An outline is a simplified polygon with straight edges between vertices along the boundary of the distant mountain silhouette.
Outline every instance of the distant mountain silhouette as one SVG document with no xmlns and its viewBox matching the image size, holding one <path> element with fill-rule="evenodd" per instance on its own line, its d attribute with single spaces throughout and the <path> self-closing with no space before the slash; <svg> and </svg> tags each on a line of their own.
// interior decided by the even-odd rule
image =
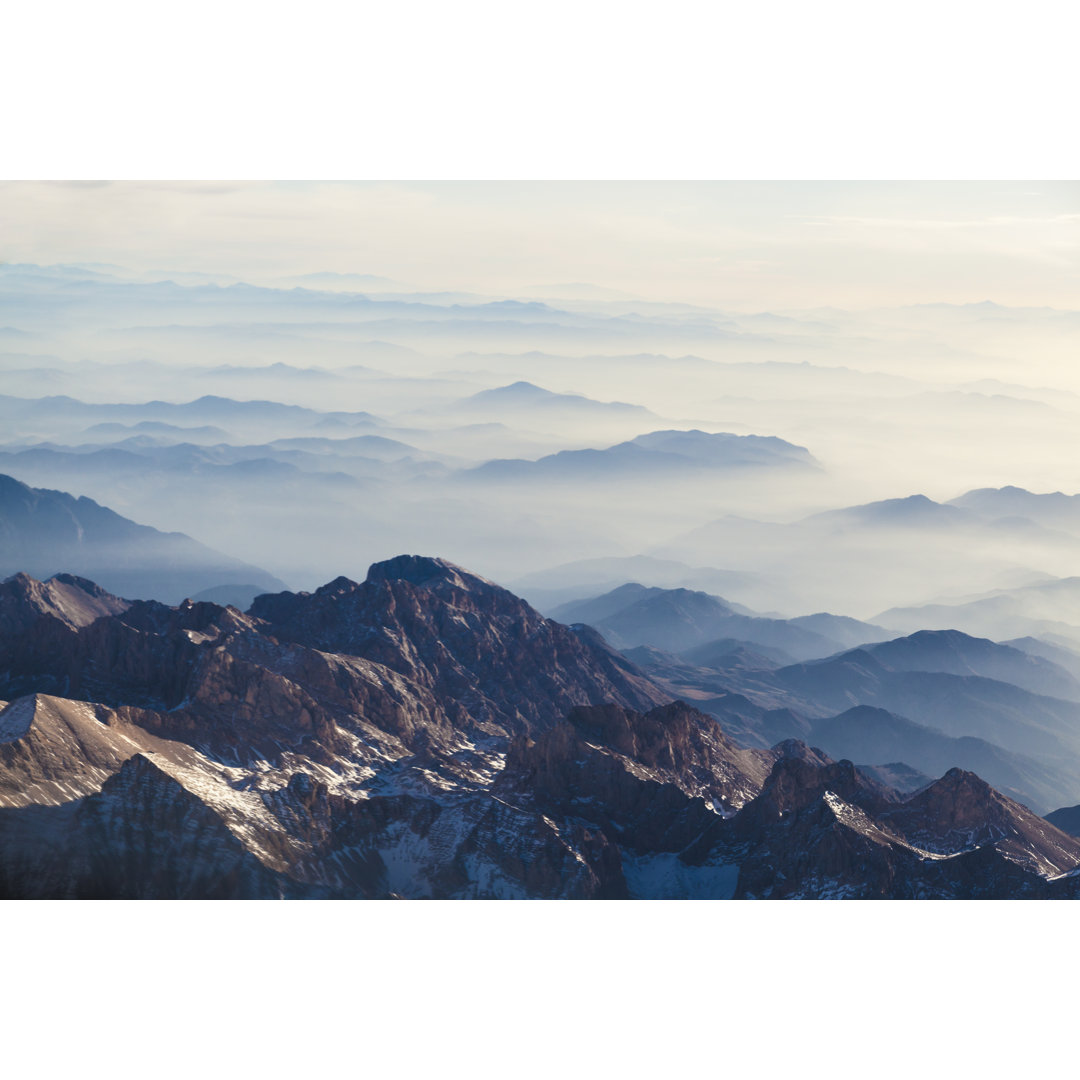
<svg viewBox="0 0 1080 1080">
<path fill-rule="evenodd" d="M 1016 486 L 1006 486 L 999 488 L 985 488 L 972 490 L 950 501 L 949 505 L 978 514 L 986 519 L 1003 518 L 1026 518 L 1045 527 L 1080 533 L 1080 495 L 1067 495 L 1059 491 L 1051 493 L 1035 493 Z"/>
<path fill-rule="evenodd" d="M 172 424 L 221 426 L 227 428 L 274 424 L 291 429 L 311 429 L 318 423 L 331 418 L 340 418 L 354 424 L 377 424 L 377 418 L 366 412 L 325 412 L 277 402 L 252 400 L 242 401 L 214 395 L 205 395 L 192 401 L 180 403 L 153 401 L 142 403 L 88 403 L 65 395 L 36 398 L 21 398 L 0 394 L 0 417 L 20 417 L 47 416 L 51 421 L 66 420 L 86 423 L 159 421 Z"/>
<path fill-rule="evenodd" d="M 1030 637 L 1053 641 L 1055 634 L 1063 638 L 1065 644 L 1080 649 L 1080 575 L 1046 581 L 1011 589 L 997 590 L 965 601 L 890 608 L 874 617 L 874 621 L 894 630 L 912 631 L 924 628 L 940 629 L 955 628 L 971 634 L 989 637 L 997 640 Z"/>
<path fill-rule="evenodd" d="M 666 588 L 687 588 L 708 592 L 714 595 L 735 596 L 742 602 L 743 594 L 766 596 L 769 584 L 757 574 L 711 567 L 693 567 L 680 561 L 660 559 L 645 555 L 583 559 L 527 574 L 509 583 L 514 590 L 542 610 L 549 611 L 572 601 L 601 594 L 629 581 Z"/>
<path fill-rule="evenodd" d="M 966 506 L 938 503 L 922 494 L 823 511 L 789 522 L 758 520 L 728 513 L 649 549 L 651 555 L 692 563 L 711 562 L 723 551 L 725 565 L 751 570 L 773 581 L 773 606 L 839 608 L 859 611 L 887 610 L 891 616 L 900 597 L 929 602 L 965 589 L 972 594 L 1029 583 L 1055 569 L 1080 565 L 1080 532 L 1071 532 L 1059 523 L 1006 514 L 988 516 Z M 1038 632 L 1030 627 L 994 631 L 974 623 L 924 622 L 921 609 L 902 622 L 875 615 L 871 621 L 901 631 L 952 626 L 998 639 Z M 956 559 L 963 550 L 963 573 Z"/>
<path fill-rule="evenodd" d="M 367 290 L 378 291 L 394 291 L 408 288 L 404 284 L 393 279 L 373 274 L 329 272 L 319 272 L 295 275 L 282 279 L 283 285 L 310 288 L 341 290 L 354 290 L 360 292 Z"/>
<path fill-rule="evenodd" d="M 1074 649 L 1039 638 L 1029 637 L 1022 637 L 1000 643 L 1020 650 L 1032 656 L 1048 660 L 1067 671 L 1080 682 L 1080 654 Z"/>
<path fill-rule="evenodd" d="M 682 476 L 689 470 L 698 471 L 752 468 L 782 468 L 815 469 L 820 467 L 808 450 L 775 437 L 671 430 L 652 432 L 608 448 L 563 451 L 533 461 L 510 459 L 490 461 L 462 475 L 487 480 L 601 479 L 619 477 L 647 479 L 651 476 Z"/>
<path fill-rule="evenodd" d="M 1036 495 L 1019 488 L 978 489 L 948 502 L 937 502 L 921 494 L 883 500 L 814 514 L 798 523 L 803 527 L 877 530 L 882 529 L 909 528 L 938 533 L 960 530 L 991 536 L 1012 535 L 1053 543 L 1066 544 L 1080 536 L 1080 496 L 1065 496 L 1060 493 Z"/>
<path fill-rule="evenodd" d="M 768 670 L 786 666 L 796 661 L 782 650 L 755 642 L 751 643 L 735 638 L 719 638 L 683 651 L 679 656 L 684 661 L 716 670 L 725 670 L 735 667 L 752 670 Z"/>
<path fill-rule="evenodd" d="M 233 606 L 242 612 L 249 608 L 256 597 L 267 592 L 266 588 L 253 585 L 237 584 L 210 587 L 194 594 L 190 598 L 193 603 L 207 602 L 223 606 Z"/>
<path fill-rule="evenodd" d="M 844 647 L 851 647 L 884 640 L 889 636 L 888 631 L 882 627 L 846 616 L 840 616 L 825 612 L 819 612 L 786 620 L 789 624 L 811 631 L 838 643 Z"/>
<path fill-rule="evenodd" d="M 865 647 L 824 659 L 780 669 L 762 678 L 784 695 L 783 702 L 817 717 L 834 713 L 854 704 L 870 704 L 913 718 L 954 736 L 971 735 L 986 738 L 1006 747 L 1033 753 L 1056 753 L 1067 743 L 1080 742 L 1080 703 L 1038 695 L 1013 684 L 983 676 L 912 670 L 893 670 Z"/>
<path fill-rule="evenodd" d="M 727 689 L 744 693 L 761 707 L 786 707 L 810 719 L 806 738 L 813 738 L 818 723 L 857 706 L 871 706 L 906 721 L 889 721 L 891 743 L 877 746 L 884 760 L 901 761 L 927 772 L 943 745 L 912 729 L 899 730 L 910 722 L 954 740 L 974 739 L 1006 753 L 998 756 L 999 765 L 1007 761 L 1014 774 L 993 773 L 1001 782 L 1038 809 L 1058 804 L 1080 788 L 1080 703 L 1033 693 L 1010 682 L 979 675 L 889 668 L 870 646 L 818 661 L 749 674 L 727 674 Z M 962 754 L 953 762 L 986 769 L 989 751 L 984 745 L 975 759 Z M 1030 760 L 1021 769 L 1017 754 Z M 881 713 L 874 713 L 876 727 L 880 727 Z M 767 742 L 771 735 L 764 729 L 761 737 Z M 868 713 L 854 715 L 865 722 Z M 976 744 L 963 742 L 969 752 Z"/>
<path fill-rule="evenodd" d="M 827 656 L 844 648 L 840 641 L 810 626 L 830 627 L 830 617 L 809 617 L 820 621 L 805 626 L 798 621 L 758 617 L 744 608 L 703 592 L 684 589 L 647 588 L 631 582 L 599 597 L 567 604 L 555 609 L 553 616 L 564 621 L 588 623 L 601 632 L 612 644 L 621 649 L 644 645 L 677 653 L 723 638 L 733 638 L 744 644 L 779 649 L 798 658 Z M 844 635 L 850 635 L 853 627 L 861 626 L 854 620 L 836 620 Z M 867 631 L 873 638 L 876 627 Z"/>
<path fill-rule="evenodd" d="M 961 526 L 971 520 L 971 516 L 959 508 L 935 502 L 924 495 L 916 494 L 904 498 L 888 499 L 857 506 L 823 512 L 804 520 L 809 524 L 827 524 L 831 526 L 886 528 L 936 528 Z"/>
<path fill-rule="evenodd" d="M 222 428 L 208 425 L 193 427 L 185 427 L 160 421 L 147 420 L 131 424 L 125 424 L 117 422 L 102 422 L 91 426 L 82 433 L 83 437 L 95 440 L 104 439 L 121 439 L 132 436 L 147 435 L 167 439 L 172 442 L 199 441 L 226 442 L 230 434 Z"/>
<path fill-rule="evenodd" d="M 940 776 L 955 765 L 976 772 L 994 786 L 1014 799 L 1040 808 L 1052 803 L 1057 792 L 1075 782 L 1072 770 L 1061 770 L 1022 754 L 1007 751 L 987 740 L 969 736 L 951 737 L 883 709 L 866 706 L 856 706 L 837 716 L 814 721 L 806 738 L 834 758 L 848 758 L 857 762 L 879 762 L 900 761 L 929 776 Z"/>
<path fill-rule="evenodd" d="M 631 648 L 625 654 L 673 695 L 692 699 L 743 744 L 765 748 L 792 736 L 821 747 L 828 753 L 871 766 L 887 763 L 901 764 L 926 774 L 938 774 L 954 765 L 973 770 L 1039 813 L 1080 794 L 1080 707 L 1076 681 L 1066 669 L 1013 648 L 951 632 L 923 632 L 906 638 L 859 647 L 814 661 L 783 665 L 763 647 L 727 639 L 675 653 L 655 648 Z M 1050 687 L 1063 696 L 1047 696 Z"/>
<path fill-rule="evenodd" d="M 1056 663 L 1005 644 L 999 644 L 987 639 L 973 637 L 956 630 L 923 630 L 909 636 L 864 646 L 866 650 L 893 670 L 943 672 L 959 675 L 977 675 L 1008 682 L 1037 694 L 1080 701 L 1080 680 Z"/>
<path fill-rule="evenodd" d="M 478 392 L 460 401 L 453 407 L 465 411 L 480 411 L 499 414 L 507 410 L 525 409 L 530 410 L 538 409 L 561 411 L 571 411 L 585 415 L 605 413 L 649 419 L 655 419 L 655 414 L 641 406 L 619 402 L 601 402 L 582 395 L 552 392 L 527 381 L 519 381 L 508 385 Z"/>
<path fill-rule="evenodd" d="M 276 591 L 282 583 L 265 571 L 211 549 L 180 533 L 165 533 L 134 522 L 85 497 L 77 497 L 61 492 L 32 488 L 8 476 L 0 475 L 0 579 L 22 571 L 40 579 L 59 573 L 72 573 L 101 582 L 110 592 L 130 598 L 154 598 L 174 603 L 210 587 L 248 583 L 262 591 Z"/>
<path fill-rule="evenodd" d="M 1073 836 L 1080 836 L 1080 805 L 1077 805 L 1058 809 L 1045 815 L 1045 819 L 1057 828 Z"/>
</svg>

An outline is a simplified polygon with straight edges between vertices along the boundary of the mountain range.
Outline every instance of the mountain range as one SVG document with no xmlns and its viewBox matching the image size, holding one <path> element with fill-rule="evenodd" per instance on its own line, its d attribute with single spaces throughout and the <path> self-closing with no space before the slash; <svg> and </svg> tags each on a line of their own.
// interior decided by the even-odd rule
<svg viewBox="0 0 1080 1080">
<path fill-rule="evenodd" d="M 1077 312 L 986 304 L 799 310 L 730 310 L 578 282 L 506 293 L 523 252 L 486 260 L 485 280 L 409 285 L 400 256 L 322 271 L 317 252 L 268 251 L 250 279 L 181 258 L 163 235 L 142 266 L 0 264 L 0 898 L 1076 898 L 1080 891 L 1080 496 L 1073 496 L 1080 396 L 1071 374 Z M 50 201 L 117 199 L 123 187 L 50 188 Z M 238 193 L 200 189 L 195 203 L 232 214 Z M 398 554 L 435 539 L 441 558 Z M 582 267 L 552 267 L 549 280 L 574 282 Z M 752 264 L 736 290 L 756 295 Z M 414 199 L 423 226 L 438 205 Z M 738 986 L 745 964 L 719 971 Z"/>
<path fill-rule="evenodd" d="M 882 628 L 847 618 L 824 613 L 787 619 L 763 617 L 746 608 L 701 591 L 642 586 L 636 583 L 628 583 L 601 596 L 564 604 L 551 611 L 553 616 L 570 623 L 590 623 L 618 648 L 631 648 L 642 645 L 677 653 L 695 647 L 706 647 L 712 640 L 734 638 L 748 645 L 778 649 L 801 660 L 827 656 L 853 644 L 879 640 L 888 636 Z"/>
<path fill-rule="evenodd" d="M 692 701 L 715 717 L 744 745 L 767 747 L 787 738 L 797 738 L 866 766 L 903 765 L 919 775 L 940 773 L 946 762 L 977 772 L 998 788 L 1039 812 L 1074 801 L 1080 794 L 1080 772 L 1075 764 L 1080 748 L 1080 700 L 1074 675 L 1058 664 L 1011 647 L 949 631 L 923 633 L 848 650 L 820 659 L 790 664 L 790 657 L 731 638 L 675 653 L 652 649 L 630 649 L 625 654 L 672 694 Z"/>
<path fill-rule="evenodd" d="M 522 411 L 527 414 L 541 411 L 549 414 L 569 416 L 579 420 L 598 419 L 607 416 L 629 419 L 639 423 L 657 420 L 656 415 L 644 407 L 620 402 L 599 402 L 580 394 L 556 393 L 524 380 L 520 380 L 514 383 L 478 392 L 449 406 L 455 412 L 470 414 L 485 418 L 502 418 L 508 413 Z"/>
<path fill-rule="evenodd" d="M 919 494 L 826 510 L 784 521 L 762 520 L 729 513 L 648 548 L 645 553 L 657 558 L 707 566 L 722 551 L 725 566 L 766 577 L 773 584 L 776 606 L 801 607 L 822 604 L 865 613 L 873 621 L 894 629 L 953 628 L 1010 637 L 1039 633 L 1032 620 L 1014 617 L 1003 635 L 996 629 L 1021 611 L 958 611 L 964 623 L 941 623 L 950 614 L 940 610 L 1072 572 L 1080 555 L 1080 528 L 1065 495 L 1036 495 L 1016 488 L 975 490 L 946 503 Z M 1043 618 L 1068 622 L 1067 611 L 1059 606 Z"/>
<path fill-rule="evenodd" d="M 1030 583 L 1009 589 L 999 589 L 966 599 L 958 599 L 951 602 L 891 608 L 875 616 L 882 624 L 899 631 L 927 628 L 957 628 L 972 634 L 983 634 L 994 638 L 1037 637 L 1045 644 L 1058 644 L 1075 653 L 1080 647 L 1080 621 L 1074 614 L 1080 595 L 1080 577 L 1072 576 Z"/>
<path fill-rule="evenodd" d="M 471 477 L 488 481 L 597 480 L 624 478 L 642 481 L 652 477 L 684 477 L 687 471 L 774 468 L 816 469 L 820 467 L 808 450 L 776 437 L 690 431 L 667 430 L 651 432 L 605 449 L 567 450 L 532 461 L 518 460 L 493 460 L 471 470 Z"/>
<path fill-rule="evenodd" d="M 1080 842 L 958 767 L 914 793 L 902 793 L 851 764 L 791 739 L 770 748 L 741 748 L 715 719 L 670 695 L 587 627 L 571 628 L 544 618 L 507 590 L 437 558 L 402 556 L 372 566 L 364 583 L 340 578 L 313 592 L 261 595 L 246 613 L 213 604 L 122 600 L 70 574 L 42 582 L 21 574 L 0 585 L 0 649 L 5 657 L 0 718 L 0 895 L 7 897 L 185 898 L 542 897 L 588 898 L 765 897 L 1073 897 L 1080 886 Z"/>
</svg>

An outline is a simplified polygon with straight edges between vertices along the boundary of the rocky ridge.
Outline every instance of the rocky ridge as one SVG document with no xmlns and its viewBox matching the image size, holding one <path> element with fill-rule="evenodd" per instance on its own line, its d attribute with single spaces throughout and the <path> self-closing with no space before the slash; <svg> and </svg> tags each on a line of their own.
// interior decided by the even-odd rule
<svg viewBox="0 0 1080 1080">
<path fill-rule="evenodd" d="M 794 739 L 767 750 L 739 747 L 714 718 L 676 700 L 591 631 L 548 621 L 506 590 L 442 560 L 405 555 L 374 566 L 361 584 L 341 577 L 313 593 L 260 596 L 247 613 L 211 603 L 125 602 L 74 576 L 39 582 L 20 574 L 0 588 L 0 765 L 0 894 L 7 897 L 256 898 L 629 898 L 756 896 L 1072 896 L 1080 844 L 969 774 L 957 771 L 908 797 Z"/>
</svg>

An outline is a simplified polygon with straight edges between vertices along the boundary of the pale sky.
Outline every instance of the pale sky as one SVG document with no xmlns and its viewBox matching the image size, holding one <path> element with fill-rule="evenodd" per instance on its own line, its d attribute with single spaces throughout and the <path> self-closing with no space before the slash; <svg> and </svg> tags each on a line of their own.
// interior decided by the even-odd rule
<svg viewBox="0 0 1080 1080">
<path fill-rule="evenodd" d="M 550 283 L 584 282 L 659 300 L 684 301 L 742 310 L 994 300 L 1003 304 L 1076 308 L 1080 282 L 1080 182 L 796 182 L 561 182 L 155 183 L 0 183 L 0 260 L 44 264 L 66 262 L 113 263 L 136 270 L 210 271 L 257 281 L 320 270 L 381 275 L 420 289 L 512 294 Z"/>
</svg>

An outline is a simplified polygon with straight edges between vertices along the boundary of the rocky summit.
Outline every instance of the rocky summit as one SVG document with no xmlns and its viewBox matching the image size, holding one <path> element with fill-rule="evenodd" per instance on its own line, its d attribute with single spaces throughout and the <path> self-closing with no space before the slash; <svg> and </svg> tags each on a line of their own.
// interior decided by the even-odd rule
<svg viewBox="0 0 1080 1080">
<path fill-rule="evenodd" d="M 673 696 L 590 629 L 547 620 L 508 590 L 441 559 L 406 555 L 373 565 L 363 583 L 340 577 L 314 592 L 260 595 L 246 612 L 212 603 L 128 601 L 70 574 L 39 581 L 21 573 L 0 584 L 0 891 L 4 898 L 884 898 L 1073 897 L 1080 888 L 1080 842 L 960 768 L 906 795 L 880 782 L 880 776 L 793 739 L 765 748 L 739 745 L 717 720 Z"/>
</svg>

